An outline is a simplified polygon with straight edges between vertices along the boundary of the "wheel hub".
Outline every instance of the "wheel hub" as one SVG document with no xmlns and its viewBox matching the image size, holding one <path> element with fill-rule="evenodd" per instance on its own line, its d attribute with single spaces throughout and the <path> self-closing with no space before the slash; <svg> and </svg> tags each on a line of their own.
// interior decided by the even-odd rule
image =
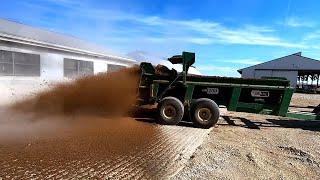
<svg viewBox="0 0 320 180">
<path fill-rule="evenodd" d="M 163 116 L 164 114 L 165 118 L 170 119 L 174 117 L 175 117 L 176 113 L 177 113 L 175 108 L 173 106 L 169 105 L 170 106 L 166 106 L 163 110 Z"/>
<path fill-rule="evenodd" d="M 199 109 L 199 110 L 197 114 L 199 119 L 203 121 L 207 121 L 211 119 L 212 115 L 210 111 L 210 109 L 206 108 L 203 108 Z"/>
</svg>

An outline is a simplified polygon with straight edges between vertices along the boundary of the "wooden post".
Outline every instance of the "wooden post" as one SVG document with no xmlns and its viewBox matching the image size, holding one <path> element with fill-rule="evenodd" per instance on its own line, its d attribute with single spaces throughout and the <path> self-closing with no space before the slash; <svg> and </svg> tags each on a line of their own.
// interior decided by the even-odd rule
<svg viewBox="0 0 320 180">
<path fill-rule="evenodd" d="M 315 78 L 316 78 L 314 73 L 313 75 L 312 73 L 311 78 L 311 87 L 313 90 L 315 94 L 316 92 L 316 88 L 313 87 Z"/>
<path fill-rule="evenodd" d="M 317 89 L 319 86 L 319 79 L 320 75 L 318 73 L 317 85 Z"/>
</svg>

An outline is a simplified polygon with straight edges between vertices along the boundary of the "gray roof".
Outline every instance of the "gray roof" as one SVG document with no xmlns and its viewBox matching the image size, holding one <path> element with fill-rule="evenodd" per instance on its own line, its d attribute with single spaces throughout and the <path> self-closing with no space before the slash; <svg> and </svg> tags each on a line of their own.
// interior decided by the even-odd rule
<svg viewBox="0 0 320 180">
<path fill-rule="evenodd" d="M 269 61 L 255 65 L 251 66 L 241 69 L 238 70 L 239 73 L 242 73 L 243 70 L 248 69 L 270 70 L 288 70 L 301 71 L 305 70 L 316 71 L 320 71 L 320 61 L 318 60 L 302 56 L 300 51 L 297 53 L 292 54 L 282 57 Z"/>
<path fill-rule="evenodd" d="M 101 46 L 82 40 L 78 38 L 47 30 L 19 23 L 4 19 L 0 18 L 0 36 L 4 40 L 3 38 L 10 39 L 25 41 L 31 43 L 35 43 L 32 45 L 46 45 L 46 47 L 59 47 L 60 50 L 72 50 L 76 52 L 89 54 L 97 56 L 103 56 L 112 57 L 117 59 L 119 58 L 123 60 L 132 61 L 134 62 L 134 60 L 124 55 L 115 53 Z"/>
</svg>

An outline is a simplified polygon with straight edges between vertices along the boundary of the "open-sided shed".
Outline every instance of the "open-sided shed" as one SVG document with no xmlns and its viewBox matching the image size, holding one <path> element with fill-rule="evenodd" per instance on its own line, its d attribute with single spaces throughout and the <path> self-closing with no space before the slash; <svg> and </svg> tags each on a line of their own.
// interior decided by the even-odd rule
<svg viewBox="0 0 320 180">
<path fill-rule="evenodd" d="M 300 51 L 299 53 L 295 53 L 269 61 L 238 70 L 238 71 L 242 76 L 244 78 L 250 78 L 273 77 L 284 77 L 291 81 L 290 82 L 291 86 L 297 89 L 312 90 L 316 90 L 320 86 L 319 82 L 320 70 L 320 61 L 318 60 L 302 56 Z"/>
</svg>

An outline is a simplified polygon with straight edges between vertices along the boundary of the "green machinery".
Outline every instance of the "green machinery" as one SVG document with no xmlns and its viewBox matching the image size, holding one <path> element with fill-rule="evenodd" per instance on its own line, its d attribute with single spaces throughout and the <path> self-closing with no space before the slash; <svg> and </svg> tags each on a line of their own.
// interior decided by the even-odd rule
<svg viewBox="0 0 320 180">
<path fill-rule="evenodd" d="M 195 61 L 195 53 L 185 52 L 181 54 L 167 59 L 174 64 L 182 64 L 183 70 L 181 73 L 174 73 L 171 75 L 159 74 L 151 63 L 144 62 L 140 63 L 141 75 L 138 94 L 139 100 L 138 105 L 150 105 L 157 104 L 158 121 L 163 124 L 174 125 L 178 123 L 186 116 L 191 120 L 196 127 L 205 128 L 210 128 L 216 124 L 220 116 L 219 106 L 226 106 L 228 111 L 233 111 L 255 113 L 266 114 L 304 118 L 318 119 L 320 116 L 315 114 L 304 116 L 297 115 L 297 113 L 288 113 L 288 108 L 292 97 L 293 91 L 288 80 L 280 79 L 272 79 L 268 78 L 256 79 L 234 78 L 228 77 L 189 75 L 188 72 L 189 68 Z"/>
</svg>

